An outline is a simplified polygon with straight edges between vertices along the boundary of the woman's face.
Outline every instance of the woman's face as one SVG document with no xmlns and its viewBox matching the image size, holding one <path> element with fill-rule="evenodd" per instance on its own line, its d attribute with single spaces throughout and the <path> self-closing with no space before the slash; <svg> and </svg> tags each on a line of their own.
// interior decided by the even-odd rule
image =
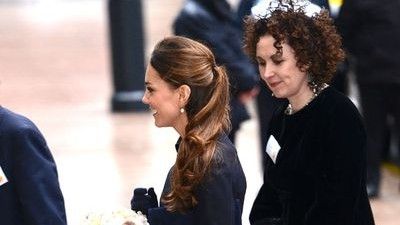
<svg viewBox="0 0 400 225">
<path fill-rule="evenodd" d="M 296 66 L 297 61 L 295 57 L 294 51 L 287 43 L 282 43 L 282 56 L 274 56 L 277 50 L 274 46 L 275 39 L 269 34 L 262 36 L 257 44 L 256 51 L 256 56 L 261 77 L 266 83 L 276 97 L 279 98 L 295 99 L 304 93 L 304 91 L 309 91 L 306 72 L 301 71 L 299 67 Z"/>
<path fill-rule="evenodd" d="M 187 122 L 186 113 L 180 113 L 179 93 L 178 89 L 174 88 L 161 78 L 158 72 L 149 64 L 146 71 L 145 80 L 145 93 L 141 101 L 149 106 L 154 116 L 155 122 L 156 127 L 173 127 L 178 130 L 185 127 L 185 120 Z"/>
</svg>

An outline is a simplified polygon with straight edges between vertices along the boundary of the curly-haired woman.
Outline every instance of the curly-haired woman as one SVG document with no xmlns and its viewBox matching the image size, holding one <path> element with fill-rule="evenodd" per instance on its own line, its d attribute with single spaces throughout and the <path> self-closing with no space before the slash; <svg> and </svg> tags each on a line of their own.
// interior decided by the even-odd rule
<svg viewBox="0 0 400 225">
<path fill-rule="evenodd" d="M 235 148 L 226 135 L 229 128 L 229 82 L 224 68 L 216 65 L 214 56 L 208 48 L 200 43 L 184 37 L 173 36 L 164 39 L 155 46 L 146 72 L 145 79 L 146 91 L 142 101 L 149 105 L 153 113 L 156 126 L 161 127 L 172 127 L 179 133 L 180 137 L 176 146 L 177 156 L 175 164 L 170 171 L 161 197 L 161 207 L 148 210 L 148 217 L 150 224 L 187 225 L 193 224 L 212 225 L 241 225 L 241 215 L 246 187 L 246 180 Z"/>
<path fill-rule="evenodd" d="M 365 143 L 366 139 L 363 125 L 358 110 L 348 98 L 328 85 L 337 65 L 344 57 L 340 38 L 327 11 L 303 1 L 273 1 L 261 17 L 248 17 L 245 22 L 245 48 L 248 53 L 258 64 L 261 77 L 272 91 L 275 97 L 288 100 L 274 114 L 269 131 L 266 152 L 264 182 L 254 203 L 250 216 L 251 224 L 320 225 L 370 225 L 374 223 L 365 185 L 366 161 Z"/>
</svg>

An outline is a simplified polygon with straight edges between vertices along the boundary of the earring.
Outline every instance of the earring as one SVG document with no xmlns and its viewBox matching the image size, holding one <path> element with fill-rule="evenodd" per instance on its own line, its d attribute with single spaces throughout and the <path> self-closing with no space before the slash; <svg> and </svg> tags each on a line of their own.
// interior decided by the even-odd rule
<svg viewBox="0 0 400 225">
<path fill-rule="evenodd" d="M 186 110 L 182 107 L 181 109 L 180 107 L 180 113 L 184 113 L 185 111 Z"/>
<path fill-rule="evenodd" d="M 316 82 L 312 81 L 308 83 L 309 86 L 311 90 L 314 94 L 315 95 L 318 91 L 318 86 Z"/>
</svg>

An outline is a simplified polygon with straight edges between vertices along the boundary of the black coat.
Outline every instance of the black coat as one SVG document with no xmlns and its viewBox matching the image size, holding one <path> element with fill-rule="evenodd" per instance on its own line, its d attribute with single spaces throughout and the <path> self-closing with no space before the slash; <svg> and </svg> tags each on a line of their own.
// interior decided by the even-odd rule
<svg viewBox="0 0 400 225">
<path fill-rule="evenodd" d="M 241 218 L 246 188 L 246 180 L 235 148 L 226 135 L 222 135 L 219 140 L 211 171 L 197 189 L 196 194 L 198 204 L 191 210 L 185 214 L 168 212 L 164 207 L 150 209 L 148 215 L 150 225 L 241 225 Z M 168 174 L 162 196 L 168 193 L 170 189 L 170 173 Z"/>
<path fill-rule="evenodd" d="M 59 186 L 55 162 L 50 152 L 42 135 L 35 125 L 28 119 L 22 116 L 16 114 L 4 108 L 0 107 L 0 166 L 8 182 L 0 185 L 0 225 L 66 225 L 66 217 L 63 197 Z"/>
<path fill-rule="evenodd" d="M 235 15 L 231 10 L 228 3 L 224 0 L 188 0 L 185 4 L 174 22 L 174 34 L 184 36 L 198 41 L 210 47 L 216 58 L 217 64 L 225 66 L 227 70 L 232 92 L 231 107 L 231 120 L 233 130 L 237 130 L 241 122 L 249 118 L 249 115 L 245 107 L 236 97 L 241 92 L 250 90 L 258 85 L 259 78 L 256 69 L 248 57 L 244 53 L 242 49 L 242 32 L 238 26 Z"/>
<path fill-rule="evenodd" d="M 349 99 L 332 88 L 328 87 L 309 104 L 293 115 L 284 114 L 285 107 L 281 107 L 274 116 L 268 136 L 275 138 L 279 145 L 276 149 L 280 149 L 275 164 L 269 155 L 265 154 L 266 160 L 264 182 L 254 203 L 250 216 L 251 224 L 268 224 L 265 220 L 282 220 L 276 224 L 291 225 L 373 225 L 374 222 L 365 186 L 366 160 L 365 144 L 366 140 L 364 128 L 359 114 L 356 108 Z M 268 142 L 273 142 L 271 137 Z"/>
</svg>

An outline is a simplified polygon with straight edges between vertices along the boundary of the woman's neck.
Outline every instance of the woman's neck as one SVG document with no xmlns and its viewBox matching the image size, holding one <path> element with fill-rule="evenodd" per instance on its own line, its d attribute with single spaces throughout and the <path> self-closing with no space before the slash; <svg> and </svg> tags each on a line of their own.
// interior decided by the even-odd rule
<svg viewBox="0 0 400 225">
<path fill-rule="evenodd" d="M 181 118 L 180 116 L 179 121 L 177 121 L 173 127 L 177 132 L 180 136 L 181 137 L 183 138 L 185 134 L 185 130 L 187 123 L 188 125 L 188 120 L 186 115 L 185 114 L 181 114 Z"/>
<path fill-rule="evenodd" d="M 305 86 L 301 92 L 301 93 L 288 99 L 290 104 L 291 109 L 293 113 L 298 111 L 302 109 L 304 107 L 310 102 L 311 102 L 314 97 L 315 97 L 315 93 L 307 86 Z"/>
<path fill-rule="evenodd" d="M 311 86 L 307 85 L 307 88 L 302 91 L 300 95 L 295 96 L 291 98 L 288 98 L 289 102 L 289 103 L 285 111 L 286 114 L 289 115 L 293 114 L 300 110 L 306 106 L 326 88 L 330 86 L 325 83 L 323 83 L 319 85 L 313 84 L 311 84 Z"/>
</svg>

